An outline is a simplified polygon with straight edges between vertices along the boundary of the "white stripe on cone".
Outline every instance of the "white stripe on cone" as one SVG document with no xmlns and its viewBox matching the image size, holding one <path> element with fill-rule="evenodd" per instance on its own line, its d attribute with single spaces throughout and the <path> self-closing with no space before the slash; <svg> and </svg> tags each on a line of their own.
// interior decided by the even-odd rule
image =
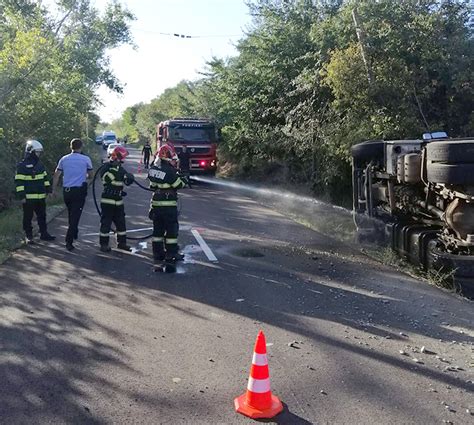
<svg viewBox="0 0 474 425">
<path fill-rule="evenodd" d="M 249 377 L 249 379 L 247 389 L 255 393 L 265 393 L 270 391 L 270 380 L 269 378 L 265 379 L 255 379 L 251 377 Z"/>
<path fill-rule="evenodd" d="M 258 366 L 264 366 L 268 365 L 267 355 L 265 354 L 259 354 L 254 352 L 253 355 L 252 364 Z"/>
</svg>

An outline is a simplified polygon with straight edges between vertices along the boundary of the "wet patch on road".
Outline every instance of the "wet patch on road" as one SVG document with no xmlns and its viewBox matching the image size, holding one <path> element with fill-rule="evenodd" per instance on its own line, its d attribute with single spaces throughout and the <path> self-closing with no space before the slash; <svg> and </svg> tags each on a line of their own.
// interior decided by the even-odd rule
<svg viewBox="0 0 474 425">
<path fill-rule="evenodd" d="M 253 248 L 239 248 L 230 252 L 232 253 L 232 254 L 240 257 L 249 258 L 258 258 L 266 256 L 261 252 Z"/>
</svg>

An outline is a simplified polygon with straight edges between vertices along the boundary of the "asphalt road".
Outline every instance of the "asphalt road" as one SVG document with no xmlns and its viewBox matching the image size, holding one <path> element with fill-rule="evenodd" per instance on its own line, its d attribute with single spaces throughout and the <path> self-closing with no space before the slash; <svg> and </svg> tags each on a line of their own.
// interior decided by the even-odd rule
<svg viewBox="0 0 474 425">
<path fill-rule="evenodd" d="M 20 249 L 0 269 L 0 424 L 244 424 L 252 421 L 234 412 L 233 399 L 245 391 L 256 335 L 261 328 L 267 336 L 272 391 L 285 403 L 285 411 L 272 421 L 282 424 L 474 424 L 474 393 L 474 312 L 472 302 L 442 291 L 367 259 L 356 249 L 307 228 L 235 190 L 209 184 L 201 184 L 182 192 L 180 245 L 188 255 L 175 274 L 155 273 L 151 260 L 151 246 L 134 241 L 135 253 L 98 252 L 98 219 L 90 195 L 82 220 L 77 250 L 71 254 L 66 251 L 62 240 L 66 229 L 65 213 L 52 221 L 50 231 L 59 237 L 55 243 L 41 243 Z M 125 200 L 129 230 L 148 228 L 149 193 L 133 186 Z M 212 251 L 205 254 L 192 231 L 197 230 Z M 137 172 L 137 154 L 134 150 L 126 167 Z M 149 231 L 128 233 L 137 237 Z"/>
</svg>

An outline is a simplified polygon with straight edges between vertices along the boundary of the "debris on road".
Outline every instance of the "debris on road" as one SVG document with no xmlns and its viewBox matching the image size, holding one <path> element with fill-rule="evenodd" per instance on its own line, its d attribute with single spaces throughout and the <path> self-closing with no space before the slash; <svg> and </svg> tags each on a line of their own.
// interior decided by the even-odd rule
<svg viewBox="0 0 474 425">
<path fill-rule="evenodd" d="M 457 372 L 457 369 L 454 367 L 450 366 L 446 366 L 444 369 L 444 371 Z"/>
<path fill-rule="evenodd" d="M 432 355 L 436 354 L 436 353 L 430 350 L 426 349 L 425 345 L 424 347 L 423 345 L 420 350 L 420 352 L 425 354 Z"/>
</svg>

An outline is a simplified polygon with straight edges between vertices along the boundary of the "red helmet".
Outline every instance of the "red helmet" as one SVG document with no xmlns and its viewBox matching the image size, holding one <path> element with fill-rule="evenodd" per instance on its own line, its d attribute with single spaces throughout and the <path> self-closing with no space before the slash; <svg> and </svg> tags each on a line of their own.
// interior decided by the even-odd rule
<svg viewBox="0 0 474 425">
<path fill-rule="evenodd" d="M 129 154 L 128 150 L 122 146 L 118 146 L 114 148 L 110 156 L 111 160 L 116 161 L 123 161 Z"/>
<path fill-rule="evenodd" d="M 176 166 L 176 162 L 178 158 L 176 153 L 174 149 L 171 145 L 166 144 L 166 145 L 161 146 L 158 152 L 157 159 L 169 162 L 171 165 Z"/>
</svg>

